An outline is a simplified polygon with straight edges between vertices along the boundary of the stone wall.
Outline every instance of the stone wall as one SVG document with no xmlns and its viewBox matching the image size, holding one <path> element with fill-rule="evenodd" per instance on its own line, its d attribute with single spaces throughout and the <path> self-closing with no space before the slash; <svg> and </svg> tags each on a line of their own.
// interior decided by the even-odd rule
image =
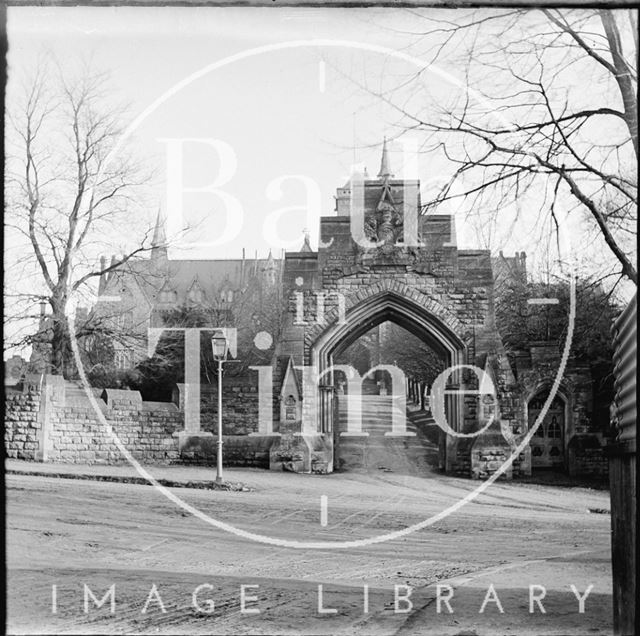
<svg viewBox="0 0 640 636">
<path fill-rule="evenodd" d="M 94 391 L 95 402 L 109 426 L 104 425 L 83 389 L 65 382 L 58 376 L 28 376 L 22 384 L 6 392 L 5 413 L 5 449 L 8 457 L 29 460 L 108 464 L 125 463 L 127 459 L 120 450 L 115 437 L 134 458 L 142 462 L 169 463 L 178 460 L 178 442 L 173 433 L 183 429 L 183 415 L 173 403 L 142 402 L 139 392 L 114 390 Z"/>
<path fill-rule="evenodd" d="M 104 425 L 83 389 L 56 376 L 35 376 L 28 377 L 21 385 L 6 388 L 5 417 L 5 446 L 7 457 L 35 461 L 117 464 L 127 462 L 114 436 L 134 458 L 143 463 L 196 463 L 216 465 L 217 385 L 201 386 L 201 428 L 203 435 L 190 438 L 181 446 L 178 434 L 184 430 L 184 414 L 180 389 L 175 390 L 174 402 L 147 402 L 142 400 L 138 391 L 93 389 L 95 404 L 109 425 Z M 228 466 L 248 466 L 270 468 L 270 450 L 278 437 L 258 435 L 258 396 L 257 373 L 253 377 L 227 377 L 223 386 L 223 419 L 224 463 Z"/>
<path fill-rule="evenodd" d="M 153 463 L 171 463 L 178 459 L 177 441 L 173 436 L 174 432 L 181 429 L 183 417 L 172 404 L 153 403 L 141 403 L 140 409 L 129 406 L 105 409 L 104 413 L 112 432 L 99 421 L 92 406 L 66 406 L 55 408 L 50 417 L 51 448 L 47 459 L 51 461 L 82 463 L 103 463 L 107 464 L 126 463 L 127 460 L 118 447 L 114 435 L 137 461 Z"/>
<path fill-rule="evenodd" d="M 278 438 L 273 436 L 223 435 L 223 466 L 270 468 L 270 450 Z M 196 435 L 187 438 L 180 451 L 180 463 L 216 466 L 217 455 L 216 436 L 209 436 Z"/>
<path fill-rule="evenodd" d="M 493 444 L 489 441 L 484 440 L 471 452 L 471 476 L 475 479 L 486 479 L 502 467 L 502 466 L 512 455 L 512 449 L 505 444 L 503 439 L 495 439 Z M 511 466 L 500 476 L 506 479 L 529 476 L 531 475 L 530 449 L 528 447 L 514 459 Z"/>
<path fill-rule="evenodd" d="M 254 371 L 249 377 L 223 377 L 223 434 L 236 436 L 247 435 L 258 430 L 258 374 Z M 218 392 L 217 383 L 209 385 L 201 385 L 201 430 L 217 433 L 218 409 Z"/>
<path fill-rule="evenodd" d="M 478 479 L 486 479 L 499 469 L 509 457 L 509 451 L 504 446 L 500 445 L 491 446 L 486 444 L 480 449 L 472 452 L 471 459 L 471 473 L 473 478 Z M 505 477 L 511 477 L 511 468 L 504 472 Z"/>
<path fill-rule="evenodd" d="M 225 376 L 223 380 L 222 393 L 223 435 L 238 436 L 246 435 L 258 432 L 259 398 L 258 373 L 253 372 L 247 375 L 239 376 Z M 200 384 L 200 431 L 217 434 L 218 416 L 218 392 L 217 381 L 210 384 Z M 178 384 L 173 390 L 172 401 L 180 410 L 184 410 L 185 384 Z"/>
<path fill-rule="evenodd" d="M 224 464 L 228 466 L 238 466 L 270 468 L 270 451 L 276 439 L 272 436 L 259 434 L 259 397 L 258 374 L 254 372 L 246 376 L 227 376 L 223 377 L 222 398 L 223 402 L 222 415 L 223 447 Z M 200 431 L 192 435 L 185 435 L 179 444 L 180 462 L 215 465 L 217 456 L 218 390 L 217 383 L 200 386 Z M 174 393 L 174 402 L 182 411 L 184 407 L 184 385 L 178 385 Z M 274 430 L 278 430 L 277 417 L 274 417 L 275 406 L 272 412 Z"/>
<path fill-rule="evenodd" d="M 41 402 L 41 386 L 36 382 L 25 382 L 24 386 L 14 390 L 6 387 L 5 394 L 5 455 L 9 458 L 28 460 L 36 460 L 39 449 L 39 438 L 42 428 L 42 424 L 39 418 Z"/>
<path fill-rule="evenodd" d="M 609 460 L 606 454 L 602 439 L 595 435 L 575 435 L 569 442 L 567 451 L 568 455 L 567 460 L 569 474 L 573 476 L 587 476 L 604 477 L 608 475 L 609 469 Z"/>
</svg>

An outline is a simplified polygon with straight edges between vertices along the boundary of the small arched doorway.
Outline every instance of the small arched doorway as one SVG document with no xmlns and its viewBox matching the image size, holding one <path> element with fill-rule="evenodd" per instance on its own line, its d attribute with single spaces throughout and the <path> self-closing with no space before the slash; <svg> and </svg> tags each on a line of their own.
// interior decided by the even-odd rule
<svg viewBox="0 0 640 636">
<path fill-rule="evenodd" d="M 565 436 L 567 420 L 567 404 L 566 399 L 559 391 L 551 403 L 543 420 L 533 436 L 530 443 L 531 451 L 532 469 L 550 469 L 563 470 L 565 466 Z M 533 427 L 549 395 L 549 389 L 538 391 L 527 403 L 529 430 Z"/>
</svg>

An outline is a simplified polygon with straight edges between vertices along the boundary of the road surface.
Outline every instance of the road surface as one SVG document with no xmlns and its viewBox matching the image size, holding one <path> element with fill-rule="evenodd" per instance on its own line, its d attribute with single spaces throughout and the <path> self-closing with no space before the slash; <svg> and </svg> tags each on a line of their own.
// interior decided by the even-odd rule
<svg viewBox="0 0 640 636">
<path fill-rule="evenodd" d="M 500 482 L 448 517 L 402 538 L 350 548 L 298 549 L 258 543 L 215 528 L 175 504 L 151 486 L 7 474 L 8 633 L 361 634 L 611 634 L 610 516 L 607 491 Z M 229 470 L 225 477 L 245 484 L 251 490 L 234 492 L 176 488 L 170 491 L 196 509 L 243 530 L 281 540 L 315 542 L 355 541 L 406 528 L 443 510 L 475 489 L 480 482 L 436 475 L 426 478 L 383 471 L 315 476 L 252 470 Z M 326 525 L 321 524 L 321 496 L 326 496 Z M 588 590 L 581 613 L 579 599 Z"/>
</svg>

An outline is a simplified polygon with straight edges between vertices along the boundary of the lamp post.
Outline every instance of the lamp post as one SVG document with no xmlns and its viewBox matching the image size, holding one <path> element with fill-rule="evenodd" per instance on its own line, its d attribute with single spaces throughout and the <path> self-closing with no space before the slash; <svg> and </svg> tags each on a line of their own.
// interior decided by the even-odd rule
<svg viewBox="0 0 640 636">
<path fill-rule="evenodd" d="M 217 440 L 217 467 L 215 483 L 221 485 L 223 481 L 222 474 L 222 447 L 223 443 L 222 436 L 222 383 L 223 363 L 226 359 L 228 351 L 228 342 L 223 332 L 217 331 L 212 338 L 212 345 L 213 357 L 218 363 L 218 417 Z"/>
</svg>

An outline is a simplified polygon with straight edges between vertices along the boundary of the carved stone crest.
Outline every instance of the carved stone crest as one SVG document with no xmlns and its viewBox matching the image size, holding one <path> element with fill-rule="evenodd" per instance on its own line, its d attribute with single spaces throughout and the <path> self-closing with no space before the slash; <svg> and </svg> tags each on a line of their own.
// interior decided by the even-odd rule
<svg viewBox="0 0 640 636">
<path fill-rule="evenodd" d="M 403 221 L 401 215 L 395 210 L 394 206 L 386 201 L 381 201 L 374 213 L 367 216 L 365 224 L 365 236 L 373 242 L 380 243 L 384 245 L 395 245 L 399 238 L 403 237 Z"/>
</svg>

